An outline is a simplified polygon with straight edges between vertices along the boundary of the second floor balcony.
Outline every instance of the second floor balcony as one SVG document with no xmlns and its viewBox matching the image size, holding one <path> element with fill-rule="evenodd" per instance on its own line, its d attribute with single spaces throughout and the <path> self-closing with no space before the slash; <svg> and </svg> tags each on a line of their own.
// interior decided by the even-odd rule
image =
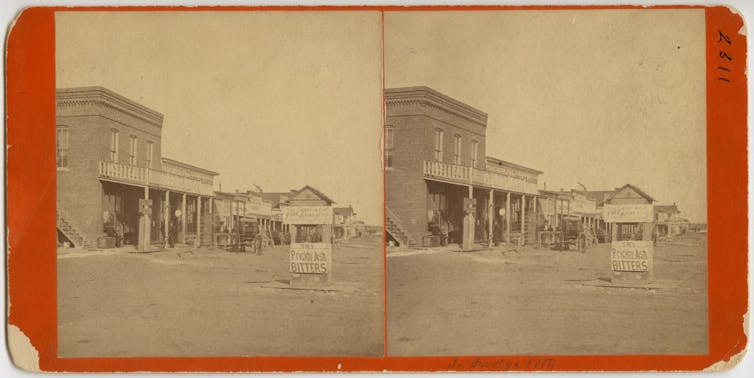
<svg viewBox="0 0 754 378">
<path fill-rule="evenodd" d="M 502 174 L 494 171 L 433 161 L 423 161 L 423 176 L 428 179 L 475 186 L 528 194 L 537 194 L 537 183 L 509 175 Z"/>
<path fill-rule="evenodd" d="M 214 192 L 213 183 L 210 181 L 177 175 L 153 169 L 112 162 L 100 161 L 99 168 L 98 177 L 114 181 L 143 186 L 147 186 L 156 188 L 183 192 L 208 196 L 212 196 Z"/>
</svg>

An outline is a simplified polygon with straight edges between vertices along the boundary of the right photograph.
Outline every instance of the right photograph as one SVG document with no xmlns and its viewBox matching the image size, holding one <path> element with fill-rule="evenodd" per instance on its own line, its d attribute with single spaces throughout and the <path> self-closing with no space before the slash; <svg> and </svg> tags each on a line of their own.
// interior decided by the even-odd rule
<svg viewBox="0 0 754 378">
<path fill-rule="evenodd" d="M 387 356 L 584 355 L 705 355 L 709 347 L 708 301 L 705 13 L 703 9 L 605 9 L 591 10 L 416 11 L 384 12 L 386 237 Z"/>
</svg>

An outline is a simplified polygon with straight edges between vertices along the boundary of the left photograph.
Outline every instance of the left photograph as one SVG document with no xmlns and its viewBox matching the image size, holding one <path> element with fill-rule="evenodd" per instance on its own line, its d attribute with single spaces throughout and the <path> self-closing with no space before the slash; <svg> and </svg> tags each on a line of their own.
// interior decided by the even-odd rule
<svg viewBox="0 0 754 378">
<path fill-rule="evenodd" d="M 255 11 L 244 12 L 148 11 L 64 11 L 55 13 L 57 216 L 57 351 L 59 357 L 376 356 L 384 355 L 384 250 L 383 222 L 381 18 L 379 12 Z"/>
</svg>

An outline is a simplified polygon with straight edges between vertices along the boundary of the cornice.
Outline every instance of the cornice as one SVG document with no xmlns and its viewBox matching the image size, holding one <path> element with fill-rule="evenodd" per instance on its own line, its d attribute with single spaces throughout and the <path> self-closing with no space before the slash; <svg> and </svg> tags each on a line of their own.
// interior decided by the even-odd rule
<svg viewBox="0 0 754 378">
<path fill-rule="evenodd" d="M 161 157 L 161 163 L 164 165 L 172 165 L 178 167 L 187 169 L 213 176 L 219 175 L 220 173 L 206 169 L 193 165 L 172 159 L 165 157 Z"/>
<path fill-rule="evenodd" d="M 92 105 L 101 105 L 130 115 L 145 121 L 157 127 L 162 127 L 163 115 L 158 112 L 131 100 L 103 87 L 80 87 L 76 88 L 60 88 L 56 90 L 56 105 L 59 107 L 74 107 Z"/>
<path fill-rule="evenodd" d="M 484 112 L 447 96 L 428 87 L 423 86 L 421 87 L 391 88 L 385 90 L 385 99 L 386 107 L 402 107 L 425 106 L 448 112 L 486 127 L 488 115 Z"/>
<path fill-rule="evenodd" d="M 497 166 L 510 168 L 516 170 L 527 172 L 532 174 L 539 175 L 544 172 L 531 168 L 527 167 L 517 164 L 506 161 L 501 160 L 493 157 L 487 156 L 485 160 L 486 160 L 488 166 Z"/>
</svg>

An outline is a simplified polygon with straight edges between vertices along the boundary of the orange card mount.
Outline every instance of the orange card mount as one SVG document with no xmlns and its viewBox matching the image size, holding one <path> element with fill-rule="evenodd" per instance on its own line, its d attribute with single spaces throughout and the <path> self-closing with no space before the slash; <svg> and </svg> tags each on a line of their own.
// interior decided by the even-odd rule
<svg viewBox="0 0 754 378">
<path fill-rule="evenodd" d="M 198 12 L 222 10 L 244 12 L 315 10 L 325 12 L 355 10 L 379 13 L 384 33 L 384 13 L 397 11 L 424 12 L 601 9 L 646 9 L 639 7 L 515 7 L 467 6 L 373 7 L 246 7 L 28 8 L 18 17 L 9 32 L 6 60 L 7 128 L 8 317 L 9 347 L 16 364 L 23 369 L 48 372 L 109 372 L 132 371 L 172 372 L 417 371 L 688 371 L 723 368 L 740 360 L 747 343 L 743 321 L 747 308 L 747 136 L 746 37 L 739 32 L 743 27 L 742 17 L 725 7 L 682 7 L 704 10 L 706 21 L 706 70 L 708 262 L 708 352 L 704 354 L 670 355 L 628 355 L 422 356 L 318 357 L 314 356 L 112 357 L 59 357 L 59 351 L 56 216 L 56 116 L 55 12 L 189 11 Z M 389 339 L 389 327 L 384 327 L 384 340 Z M 664 6 L 649 9 L 675 9 L 679 7 Z M 386 326 L 392 320 L 382 317 Z"/>
</svg>

